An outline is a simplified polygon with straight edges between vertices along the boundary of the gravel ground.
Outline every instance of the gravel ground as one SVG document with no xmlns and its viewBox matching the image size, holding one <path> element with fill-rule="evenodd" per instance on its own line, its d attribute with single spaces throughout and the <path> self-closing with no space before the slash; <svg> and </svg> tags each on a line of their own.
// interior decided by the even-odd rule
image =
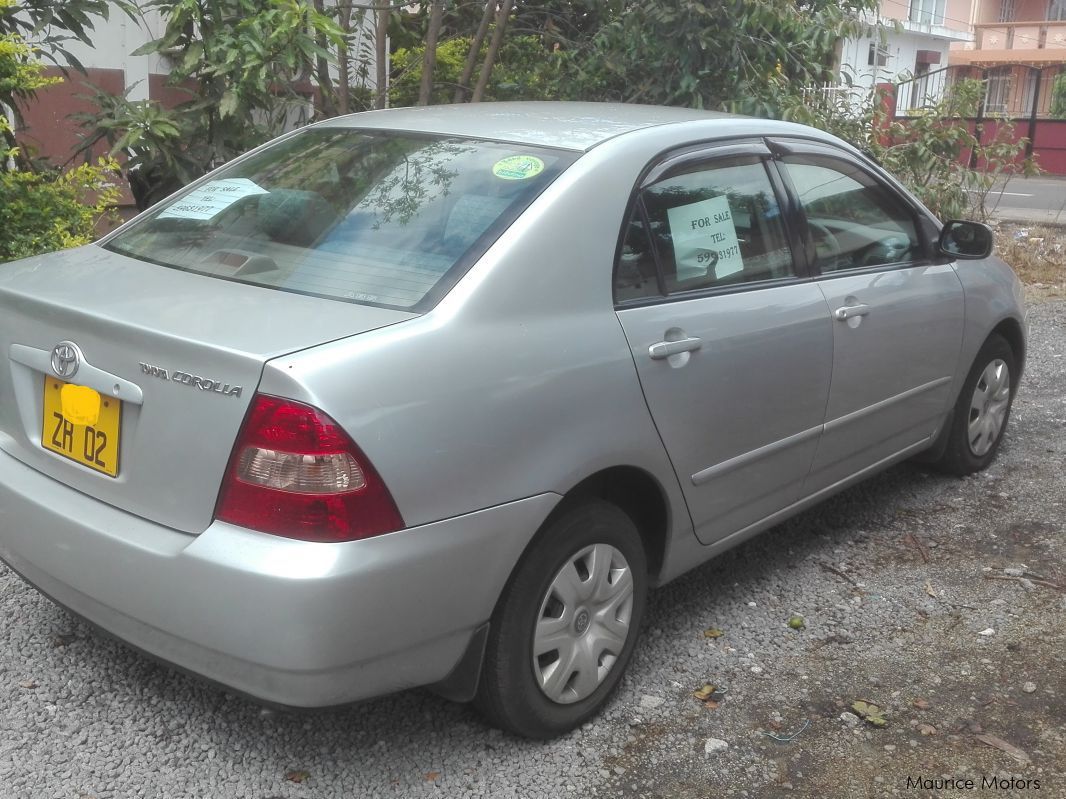
<svg viewBox="0 0 1066 799">
<path fill-rule="evenodd" d="M 1066 415 L 1066 302 L 1048 301 L 1034 305 L 1030 361 L 1000 458 L 985 474 L 961 480 L 934 475 L 913 464 L 898 467 L 785 524 L 652 594 L 641 646 L 620 689 L 605 715 L 565 738 L 544 744 L 516 740 L 486 727 L 472 711 L 419 690 L 338 711 L 278 714 L 169 670 L 95 633 L 0 568 L 0 797 L 247 797 L 466 796 L 507 797 L 614 796 L 681 797 L 1066 796 L 1066 603 L 1064 562 Z M 881 706 L 887 725 L 880 728 L 845 713 L 859 699 Z M 702 705 L 690 693 L 708 683 L 718 686 L 717 707 Z M 908 787 L 908 780 L 956 780 L 953 791 Z M 803 630 L 788 627 L 793 613 L 805 618 Z M 704 636 L 709 627 L 723 631 L 718 639 Z"/>
</svg>

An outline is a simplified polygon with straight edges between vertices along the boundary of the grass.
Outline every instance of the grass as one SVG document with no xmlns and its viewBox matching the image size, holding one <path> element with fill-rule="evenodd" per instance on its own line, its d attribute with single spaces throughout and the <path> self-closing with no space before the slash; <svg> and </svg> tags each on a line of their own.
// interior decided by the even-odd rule
<svg viewBox="0 0 1066 799">
<path fill-rule="evenodd" d="M 1013 223 L 1001 223 L 996 230 L 996 254 L 1012 267 L 1026 286 L 1027 293 L 1043 297 L 1066 298 L 1066 228 L 1035 226 Z"/>
</svg>

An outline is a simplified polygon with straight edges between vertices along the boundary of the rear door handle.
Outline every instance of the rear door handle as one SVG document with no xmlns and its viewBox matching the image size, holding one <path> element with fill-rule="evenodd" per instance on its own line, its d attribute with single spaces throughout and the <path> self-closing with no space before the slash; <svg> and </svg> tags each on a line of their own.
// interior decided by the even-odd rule
<svg viewBox="0 0 1066 799">
<path fill-rule="evenodd" d="M 649 355 L 652 359 L 661 360 L 677 354 L 699 350 L 702 345 L 701 339 L 697 337 L 691 337 L 675 341 L 665 341 L 652 344 L 649 348 Z"/>
<path fill-rule="evenodd" d="M 833 314 L 835 319 L 839 321 L 845 321 L 851 318 L 856 317 L 864 316 L 870 313 L 871 309 L 869 305 L 862 304 L 851 306 L 843 306 L 836 309 Z"/>
</svg>

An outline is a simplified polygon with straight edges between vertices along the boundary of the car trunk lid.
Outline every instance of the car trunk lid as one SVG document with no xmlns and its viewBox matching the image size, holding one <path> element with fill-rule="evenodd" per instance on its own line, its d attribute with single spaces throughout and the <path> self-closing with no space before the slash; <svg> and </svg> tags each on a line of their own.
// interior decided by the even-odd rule
<svg viewBox="0 0 1066 799">
<path fill-rule="evenodd" d="M 92 246 L 0 265 L 0 448 L 26 464 L 86 494 L 147 519 L 193 534 L 209 526 L 231 448 L 268 359 L 412 318 L 413 313 L 306 296 L 202 276 L 139 261 Z M 45 402 L 47 376 L 56 377 L 51 356 L 61 341 L 75 345 L 82 365 L 66 382 L 90 385 L 101 394 L 100 406 L 121 400 L 117 447 L 117 474 L 113 477 L 48 449 L 46 440 L 65 445 L 61 421 L 48 426 L 44 415 L 57 406 Z M 92 454 L 87 434 L 75 444 Z M 64 389 L 54 382 L 49 388 L 62 394 Z M 70 351 L 59 352 L 60 367 Z"/>
</svg>

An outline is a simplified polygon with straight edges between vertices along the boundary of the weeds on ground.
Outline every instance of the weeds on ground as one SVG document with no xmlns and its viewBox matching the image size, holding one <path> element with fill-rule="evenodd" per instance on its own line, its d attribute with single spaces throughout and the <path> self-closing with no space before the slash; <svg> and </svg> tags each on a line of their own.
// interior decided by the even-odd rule
<svg viewBox="0 0 1066 799">
<path fill-rule="evenodd" d="M 1026 286 L 1028 292 L 1036 296 L 1060 298 L 1066 297 L 1066 229 L 1060 228 L 1001 223 L 996 229 L 996 254 L 1012 267 Z"/>
</svg>

